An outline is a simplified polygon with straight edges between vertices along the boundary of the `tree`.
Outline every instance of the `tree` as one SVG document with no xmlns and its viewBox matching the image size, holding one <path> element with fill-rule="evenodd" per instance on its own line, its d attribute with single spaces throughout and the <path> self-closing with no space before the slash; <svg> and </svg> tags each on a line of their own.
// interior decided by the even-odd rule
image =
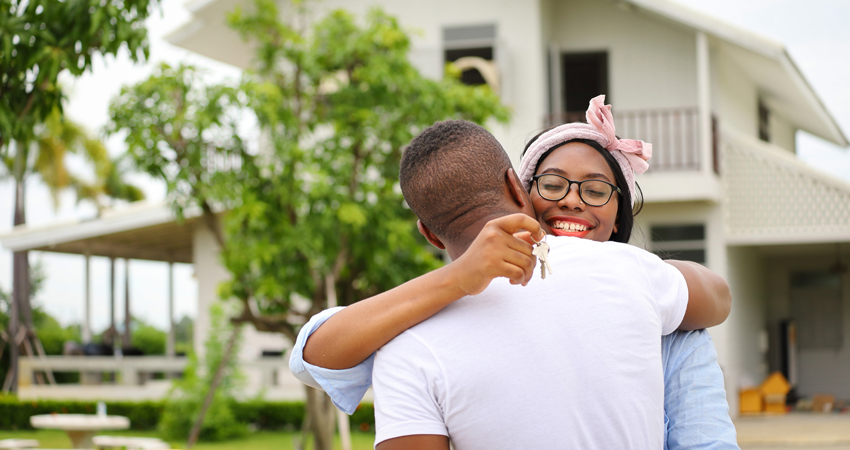
<svg viewBox="0 0 850 450">
<path fill-rule="evenodd" d="M 148 45 L 144 23 L 154 4 L 151 0 L 0 0 L 0 154 L 7 172 L 16 182 L 14 226 L 25 224 L 24 197 L 26 179 L 35 171 L 43 175 L 42 179 L 52 188 L 65 187 L 50 185 L 52 181 L 61 182 L 64 171 L 64 159 L 51 155 L 43 157 L 36 154 L 42 146 L 33 144 L 46 136 L 38 134 L 52 131 L 47 124 L 49 118 L 58 114 L 61 120 L 63 93 L 58 81 L 59 74 L 66 71 L 77 77 L 90 67 L 94 55 L 114 55 L 122 48 L 127 48 L 133 61 L 148 57 Z M 29 299 L 27 252 L 16 252 L 13 258 L 13 300 L 11 306 L 10 333 L 16 335 L 20 307 L 28 326 L 32 326 Z M 16 389 L 17 347 L 12 344 L 12 388 Z M 120 189 L 114 177 L 101 185 L 118 188 L 131 198 L 139 193 Z"/>
<path fill-rule="evenodd" d="M 253 324 L 260 331 L 280 332 L 294 341 L 299 323 L 332 304 L 350 304 L 393 287 L 441 264 L 415 229 L 415 217 L 403 202 L 397 179 L 401 150 L 418 131 L 441 119 L 463 118 L 482 123 L 491 118 L 507 120 L 507 111 L 487 86 L 463 86 L 455 76 L 438 81 L 425 78 L 408 62 L 409 39 L 396 20 L 377 9 L 370 12 L 362 25 L 346 12 L 336 11 L 303 29 L 283 22 L 273 0 L 257 0 L 249 13 L 238 8 L 228 20 L 256 50 L 256 65 L 237 86 L 202 86 L 196 69 L 161 67 L 151 79 L 125 90 L 112 106 L 112 131 L 127 130 L 127 144 L 138 168 L 165 180 L 177 210 L 198 206 L 221 247 L 222 261 L 232 278 L 220 287 L 221 298 L 239 300 L 242 312 L 233 322 Z M 308 422 L 319 449 L 330 448 L 333 429 L 333 405 L 308 388 Z M 308 23 L 303 3 L 296 1 L 285 15 L 302 24 Z M 254 123 L 263 133 L 254 141 L 244 132 L 246 122 Z"/>
</svg>

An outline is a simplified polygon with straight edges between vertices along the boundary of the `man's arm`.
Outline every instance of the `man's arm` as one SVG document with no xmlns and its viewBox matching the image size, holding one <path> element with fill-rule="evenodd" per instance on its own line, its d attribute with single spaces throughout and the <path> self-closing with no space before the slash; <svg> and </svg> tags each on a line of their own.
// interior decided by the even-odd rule
<svg viewBox="0 0 850 450">
<path fill-rule="evenodd" d="M 717 356 L 710 336 L 706 330 L 678 331 L 662 338 L 662 358 L 664 369 L 664 400 L 665 413 L 668 420 L 665 449 L 670 450 L 700 449 L 731 450 L 738 449 L 735 428 L 729 416 L 723 374 L 717 362 Z"/>
<path fill-rule="evenodd" d="M 664 260 L 681 272 L 686 281 L 688 289 L 688 303 L 686 312 L 678 330 L 693 330 L 711 327 L 724 322 L 730 313 L 732 300 L 728 282 L 722 277 L 700 264 L 688 261 Z"/>
<path fill-rule="evenodd" d="M 309 337 L 303 351 L 304 360 L 313 365 L 330 369 L 343 369 L 355 366 L 405 330 L 432 316 L 451 303 L 465 296 L 481 293 L 495 277 L 508 277 L 512 284 L 527 284 L 533 275 L 536 258 L 531 254 L 532 245 L 516 235 L 521 229 L 536 235 L 541 235 L 539 223 L 525 214 L 513 214 L 489 222 L 462 256 L 450 264 L 408 282 L 391 290 L 351 305 L 329 319 Z"/>
<path fill-rule="evenodd" d="M 376 445 L 376 450 L 449 450 L 449 440 L 447 436 L 437 435 L 413 435 L 411 436 L 405 436 L 384 441 Z"/>
</svg>

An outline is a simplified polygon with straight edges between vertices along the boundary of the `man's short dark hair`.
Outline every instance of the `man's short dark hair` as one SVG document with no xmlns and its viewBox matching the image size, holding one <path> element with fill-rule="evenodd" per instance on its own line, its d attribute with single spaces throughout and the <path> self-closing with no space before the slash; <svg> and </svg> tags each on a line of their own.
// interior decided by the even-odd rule
<svg viewBox="0 0 850 450">
<path fill-rule="evenodd" d="M 412 140 L 402 156 L 400 166 L 400 184 L 406 202 L 423 223 L 440 238 L 456 240 L 466 226 L 485 216 L 505 211 L 505 173 L 512 165 L 509 157 L 494 136 L 481 126 L 462 120 L 448 120 L 437 123 L 426 129 Z"/>
</svg>

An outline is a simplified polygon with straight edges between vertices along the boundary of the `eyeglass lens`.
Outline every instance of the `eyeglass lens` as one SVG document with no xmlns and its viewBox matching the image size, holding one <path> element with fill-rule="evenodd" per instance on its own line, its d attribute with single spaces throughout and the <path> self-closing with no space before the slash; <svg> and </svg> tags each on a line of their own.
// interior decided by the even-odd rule
<svg viewBox="0 0 850 450">
<path fill-rule="evenodd" d="M 587 180 L 580 182 L 571 182 L 579 185 L 579 191 L 580 199 L 589 206 L 601 206 L 606 204 L 612 195 L 613 191 L 613 187 L 605 182 L 596 180 Z M 551 201 L 558 201 L 562 199 L 566 196 L 571 185 L 570 181 L 559 176 L 555 175 L 544 175 L 537 179 L 539 194 L 544 198 Z"/>
</svg>

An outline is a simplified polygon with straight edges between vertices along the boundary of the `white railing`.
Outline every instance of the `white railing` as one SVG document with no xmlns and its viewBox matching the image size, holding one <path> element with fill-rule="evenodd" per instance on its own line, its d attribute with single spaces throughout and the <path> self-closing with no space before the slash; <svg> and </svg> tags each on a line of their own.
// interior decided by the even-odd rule
<svg viewBox="0 0 850 450">
<path fill-rule="evenodd" d="M 653 155 L 650 165 L 649 172 L 682 171 L 692 171 L 699 170 L 701 166 L 699 144 L 698 109 L 694 107 L 614 111 L 614 115 L 618 137 L 642 140 L 653 144 Z M 585 122 L 585 112 L 567 112 L 565 113 L 551 114 L 545 118 L 548 126 L 571 122 Z"/>
<path fill-rule="evenodd" d="M 47 356 L 38 358 L 20 357 L 19 384 L 23 386 L 34 385 L 35 373 L 44 371 L 80 373 L 81 384 L 100 384 L 103 373 L 119 374 L 118 384 L 129 386 L 141 386 L 155 374 L 160 373 L 172 375 L 182 374 L 188 363 L 188 359 L 184 357 L 144 356 Z M 240 362 L 240 368 L 261 374 L 260 385 L 264 387 L 276 386 L 279 372 L 288 372 L 287 359 L 280 358 L 263 358 Z"/>
</svg>

